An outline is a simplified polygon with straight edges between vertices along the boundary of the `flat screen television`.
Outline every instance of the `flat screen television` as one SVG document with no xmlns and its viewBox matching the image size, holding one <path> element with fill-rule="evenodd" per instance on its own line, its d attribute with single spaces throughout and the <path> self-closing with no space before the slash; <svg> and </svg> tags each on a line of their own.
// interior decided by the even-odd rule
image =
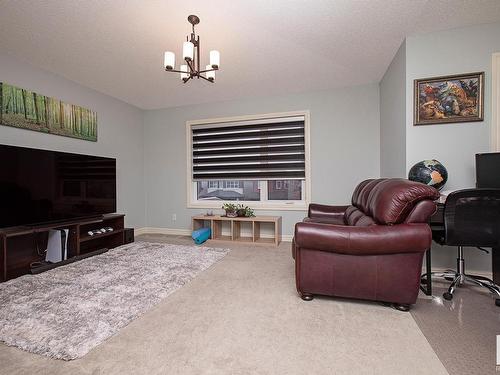
<svg viewBox="0 0 500 375">
<path fill-rule="evenodd" d="M 475 155 L 476 179 L 476 188 L 500 188 L 500 153 L 480 153 Z"/>
<path fill-rule="evenodd" d="M 109 158 L 4 145 L 0 145 L 0 228 L 24 225 L 35 225 L 89 217 L 94 217 L 116 212 L 116 159 Z"/>
</svg>

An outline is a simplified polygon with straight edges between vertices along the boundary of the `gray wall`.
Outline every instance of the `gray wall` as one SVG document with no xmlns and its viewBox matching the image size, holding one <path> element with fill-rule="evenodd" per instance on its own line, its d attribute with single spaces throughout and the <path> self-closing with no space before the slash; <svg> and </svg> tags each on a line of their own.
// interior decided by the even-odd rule
<svg viewBox="0 0 500 375">
<path fill-rule="evenodd" d="M 203 210 L 186 208 L 186 175 L 187 171 L 185 121 L 190 120 L 300 110 L 310 110 L 311 120 L 311 151 L 312 201 L 330 204 L 341 204 L 348 203 L 353 189 L 357 183 L 366 178 L 378 177 L 380 173 L 379 110 L 378 84 L 372 84 L 329 91 L 287 96 L 258 98 L 227 102 L 188 106 L 160 110 L 146 111 L 144 116 L 146 215 L 146 226 L 153 227 L 184 229 L 190 228 L 190 217 Z M 283 215 L 283 234 L 293 234 L 293 225 L 304 217 L 305 211 L 274 211 L 272 214 Z M 177 214 L 177 220 L 172 222 L 172 214 Z M 272 212 L 259 211 L 258 214 L 271 214 Z"/>
<path fill-rule="evenodd" d="M 403 42 L 383 77 L 380 83 L 380 165 L 381 177 L 406 177 L 406 43 Z"/>
<path fill-rule="evenodd" d="M 434 158 L 442 162 L 448 170 L 449 178 L 444 190 L 474 187 L 475 181 L 474 154 L 480 152 L 488 152 L 490 145 L 491 107 L 491 69 L 492 53 L 500 51 L 500 23 L 496 23 L 409 37 L 406 43 L 406 126 L 407 169 L 420 160 Z M 420 126 L 413 126 L 413 79 L 469 72 L 485 71 L 485 122 Z M 466 253 L 468 268 L 474 270 L 488 270 L 492 267 L 490 257 L 474 249 L 469 249 Z M 444 249 L 436 246 L 433 253 L 434 263 L 442 267 L 454 266 L 455 249 Z"/>
<path fill-rule="evenodd" d="M 9 127 L 0 125 L 0 143 L 53 150 L 113 157 L 117 158 L 117 211 L 126 214 L 126 222 L 128 226 L 143 227 L 145 222 L 144 197 L 143 155 L 143 138 L 142 111 L 137 108 L 46 71 L 34 67 L 24 62 L 0 52 L 0 81 L 25 88 L 75 104 L 90 108 L 98 113 L 98 142 L 92 142 Z"/>
<path fill-rule="evenodd" d="M 490 147 L 491 105 L 491 69 L 492 53 L 500 51 L 500 23 L 470 27 L 411 37 L 407 38 L 407 77 L 406 81 L 407 99 L 407 169 L 415 163 L 423 159 L 436 158 L 445 165 L 449 173 L 449 179 L 445 189 L 457 189 L 467 187 L 474 187 L 475 181 L 474 154 L 480 152 L 488 152 Z M 476 72 L 485 71 L 485 122 L 479 122 L 422 126 L 413 126 L 413 79 L 460 73 Z"/>
</svg>

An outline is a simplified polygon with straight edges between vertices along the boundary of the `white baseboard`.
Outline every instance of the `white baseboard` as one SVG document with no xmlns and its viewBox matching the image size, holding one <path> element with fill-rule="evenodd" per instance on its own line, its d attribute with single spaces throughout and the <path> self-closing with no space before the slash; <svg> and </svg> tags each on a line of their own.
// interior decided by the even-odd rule
<svg viewBox="0 0 500 375">
<path fill-rule="evenodd" d="M 134 230 L 134 234 L 137 236 L 137 235 L 146 234 L 155 234 L 176 235 L 182 235 L 189 236 L 192 232 L 188 229 L 169 228 L 151 227 L 144 227 L 142 228 L 138 228 Z"/>
<path fill-rule="evenodd" d="M 189 229 L 170 228 L 152 227 L 143 227 L 134 229 L 134 235 L 137 236 L 143 234 L 157 234 L 174 235 L 191 236 L 191 230 Z M 291 242 L 293 238 L 293 235 L 282 235 L 282 242 Z M 262 237 L 267 238 L 273 238 L 269 235 L 262 235 Z"/>
</svg>

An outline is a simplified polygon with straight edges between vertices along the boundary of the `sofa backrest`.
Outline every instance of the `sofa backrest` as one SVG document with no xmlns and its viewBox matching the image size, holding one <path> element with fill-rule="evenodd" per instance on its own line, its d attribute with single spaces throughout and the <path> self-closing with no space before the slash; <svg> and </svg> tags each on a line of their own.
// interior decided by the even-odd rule
<svg viewBox="0 0 500 375">
<path fill-rule="evenodd" d="M 352 226 L 367 226 L 376 224 L 375 220 L 367 214 L 368 210 L 368 201 L 369 195 L 374 186 L 376 186 L 381 179 L 369 179 L 361 182 L 355 189 L 352 196 L 351 206 L 347 208 L 344 217 L 345 224 Z"/>
<path fill-rule="evenodd" d="M 345 215 L 345 221 L 348 225 L 363 226 L 375 224 L 391 225 L 406 222 L 426 222 L 435 209 L 435 204 L 433 201 L 439 198 L 439 192 L 434 188 L 421 183 L 396 178 L 388 179 L 381 179 L 372 179 L 361 182 L 354 191 L 352 197 L 352 206 L 347 209 Z M 430 203 L 418 203 L 426 201 Z"/>
<path fill-rule="evenodd" d="M 355 206 L 351 205 L 346 209 L 344 216 L 344 221 L 347 225 L 354 226 L 367 226 L 372 225 L 377 223 L 369 216 Z"/>
</svg>

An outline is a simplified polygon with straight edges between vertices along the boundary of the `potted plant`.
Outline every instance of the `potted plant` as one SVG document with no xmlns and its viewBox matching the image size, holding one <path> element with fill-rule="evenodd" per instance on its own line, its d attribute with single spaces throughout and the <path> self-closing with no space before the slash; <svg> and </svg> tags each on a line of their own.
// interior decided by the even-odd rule
<svg viewBox="0 0 500 375">
<path fill-rule="evenodd" d="M 245 207 L 245 216 L 248 217 L 255 217 L 256 215 L 254 214 L 254 210 L 249 207 Z"/>
<path fill-rule="evenodd" d="M 229 203 L 224 203 L 222 207 L 222 209 L 224 209 L 227 217 L 237 217 L 238 215 L 237 211 L 237 207 L 235 204 Z"/>
<path fill-rule="evenodd" d="M 241 204 L 240 204 L 236 206 L 237 210 L 237 216 L 240 217 L 251 217 L 255 216 L 253 210 L 247 206 L 245 206 Z"/>
<path fill-rule="evenodd" d="M 241 205 L 243 204 L 238 204 L 237 206 L 237 210 L 236 210 L 238 218 L 239 217 L 244 217 L 245 215 L 245 206 Z"/>
</svg>

